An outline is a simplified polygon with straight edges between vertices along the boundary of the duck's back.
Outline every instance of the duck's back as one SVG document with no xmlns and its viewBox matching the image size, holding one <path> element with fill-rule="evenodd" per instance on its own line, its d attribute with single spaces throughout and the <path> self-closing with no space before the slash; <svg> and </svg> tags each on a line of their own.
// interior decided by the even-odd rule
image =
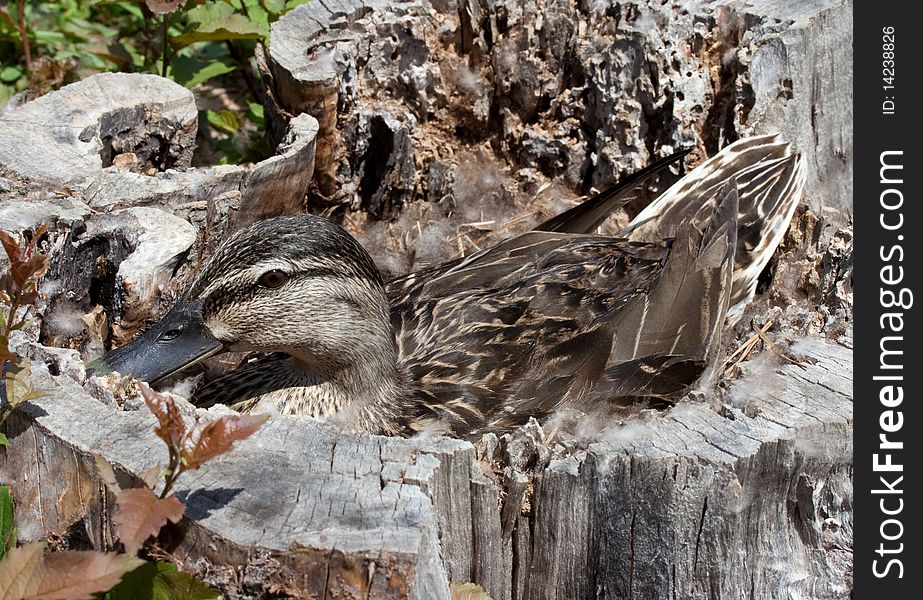
<svg viewBox="0 0 923 600">
<path fill-rule="evenodd" d="M 690 226 L 677 239 L 651 243 L 600 236 L 531 232 L 450 265 L 402 278 L 389 285 L 393 324 L 401 365 L 412 381 L 406 418 L 408 427 L 420 428 L 438 420 L 459 432 L 495 431 L 519 425 L 532 416 L 541 418 L 563 406 L 583 408 L 601 403 L 629 404 L 644 398 L 673 399 L 700 375 L 718 323 L 726 310 L 736 226 L 731 224 L 702 233 Z M 717 215 L 717 202 L 727 196 L 734 207 L 723 210 L 721 218 L 736 221 L 736 195 L 732 187 L 704 209 Z M 713 294 L 717 304 L 703 311 Z"/>
<path fill-rule="evenodd" d="M 540 418 L 565 402 L 575 403 L 586 385 L 600 379 L 610 359 L 612 336 L 606 316 L 616 313 L 638 295 L 647 293 L 662 271 L 670 243 L 638 243 L 599 236 L 577 236 L 532 231 L 428 278 L 416 273 L 416 283 L 398 280 L 391 286 L 392 316 L 400 363 L 412 379 L 413 411 L 405 416 L 414 428 L 425 427 L 432 418 L 444 421 L 457 431 L 475 431 L 486 426 L 494 430 L 518 425 L 530 415 Z"/>
</svg>

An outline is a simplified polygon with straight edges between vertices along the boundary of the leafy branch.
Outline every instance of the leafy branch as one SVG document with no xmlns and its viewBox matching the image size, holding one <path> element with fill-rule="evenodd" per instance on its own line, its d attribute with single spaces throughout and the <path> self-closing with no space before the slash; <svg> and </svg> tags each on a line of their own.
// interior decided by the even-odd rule
<svg viewBox="0 0 923 600">
<path fill-rule="evenodd" d="M 266 422 L 268 415 L 226 415 L 211 421 L 198 420 L 192 428 L 188 429 L 171 395 L 154 391 L 147 384 L 139 383 L 141 393 L 148 407 L 157 418 L 159 423 L 154 432 L 167 444 L 169 452 L 169 463 L 165 472 L 165 485 L 160 497 L 164 498 L 169 493 L 178 477 L 189 470 L 195 470 L 211 459 L 227 452 L 232 448 L 234 443 L 250 436 Z"/>
<path fill-rule="evenodd" d="M 115 497 L 117 509 L 113 521 L 116 535 L 124 547 L 124 552 L 109 552 L 69 550 L 46 553 L 44 543 L 34 542 L 17 547 L 13 497 L 9 486 L 0 486 L 0 600 L 69 598 L 76 599 L 127 600 L 140 597 L 157 598 L 161 600 L 209 600 L 218 598 L 219 594 L 190 575 L 179 571 L 174 564 L 161 561 L 150 563 L 136 557 L 147 540 L 157 535 L 168 522 L 178 523 L 183 515 L 185 506 L 171 491 L 178 478 L 185 472 L 198 469 L 209 460 L 231 450 L 235 443 L 250 436 L 268 419 L 268 415 L 227 415 L 211 421 L 200 420 L 188 428 L 171 395 L 154 391 L 145 384 L 140 384 L 141 395 L 159 422 L 153 431 L 168 445 L 169 466 L 163 471 L 159 465 L 142 473 L 140 487 L 121 488 L 110 464 L 97 456 L 97 468 L 100 478 Z M 6 400 L 0 423 L 17 403 L 42 395 L 28 387 L 28 361 L 12 352 L 9 347 L 10 334 L 28 323 L 28 317 L 38 297 L 39 281 L 48 269 L 48 257 L 38 251 L 38 244 L 48 229 L 42 224 L 24 244 L 10 234 L 0 231 L 0 239 L 11 265 L 0 277 L 0 355 L 3 368 L 3 396 Z M 163 487 L 159 496 L 153 490 L 163 476 Z M 10 441 L 0 432 L 0 446 L 9 446 Z"/>
<path fill-rule="evenodd" d="M 29 241 L 24 245 L 7 232 L 0 231 L 0 241 L 7 255 L 10 265 L 7 271 L 0 275 L 0 363 L 2 367 L 2 379 L 0 383 L 0 423 L 4 420 L 9 411 L 20 402 L 40 397 L 41 393 L 30 389 L 26 383 L 29 372 L 29 361 L 14 355 L 9 348 L 9 338 L 13 331 L 23 328 L 29 323 L 27 316 L 38 296 L 38 283 L 48 268 L 48 257 L 37 252 L 37 244 L 47 231 L 47 227 L 43 224 L 34 231 Z M 0 432 L 0 446 L 9 445 L 6 436 Z"/>
<path fill-rule="evenodd" d="M 148 406 L 159 420 L 154 432 L 169 446 L 170 464 L 163 472 L 158 466 L 141 473 L 141 486 L 124 488 L 119 484 L 112 466 L 99 456 L 95 457 L 100 479 L 114 496 L 117 508 L 113 520 L 116 535 L 125 552 L 74 551 L 68 550 L 44 555 L 44 543 L 29 543 L 15 549 L 15 531 L 12 527 L 12 502 L 7 489 L 0 487 L 0 535 L 6 538 L 5 555 L 0 554 L 0 598 L 7 600 L 54 598 L 125 600 L 141 597 L 151 597 L 167 600 L 211 600 L 221 597 L 218 593 L 190 575 L 179 571 L 175 565 L 161 561 L 150 563 L 135 557 L 147 540 L 157 535 L 168 522 L 176 524 L 182 519 L 185 506 L 176 496 L 169 493 L 177 479 L 184 472 L 197 469 L 213 458 L 231 450 L 235 443 L 250 436 L 268 419 L 268 415 L 227 415 L 211 421 L 200 421 L 187 429 L 171 394 L 157 392 L 141 383 L 141 392 Z M 163 489 L 159 495 L 153 491 L 162 474 L 164 479 Z"/>
</svg>

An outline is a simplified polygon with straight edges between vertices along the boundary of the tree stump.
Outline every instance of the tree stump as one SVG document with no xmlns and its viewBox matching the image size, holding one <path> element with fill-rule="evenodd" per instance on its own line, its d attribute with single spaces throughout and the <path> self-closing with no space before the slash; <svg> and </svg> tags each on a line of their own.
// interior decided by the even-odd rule
<svg viewBox="0 0 923 600">
<path fill-rule="evenodd" d="M 44 288 L 41 323 L 14 338 L 16 349 L 33 360 L 31 385 L 48 395 L 20 406 L 2 426 L 12 445 L 0 449 L 0 482 L 12 485 L 21 540 L 85 536 L 97 548 L 112 545 L 110 497 L 95 472 L 92 455 L 99 454 L 130 478 L 167 456 L 152 430 L 155 419 L 134 400 L 118 403 L 82 366 L 112 338 L 122 342 L 163 311 L 217 243 L 235 229 L 266 216 L 303 212 L 306 204 L 340 217 L 389 271 L 402 272 L 484 245 L 526 228 L 674 146 L 693 145 L 695 161 L 738 136 L 779 130 L 807 155 L 808 201 L 827 221 L 842 222 L 851 207 L 850 2 L 833 0 L 810 4 L 759 1 L 734 9 L 729 5 L 562 2 L 325 0 L 300 6 L 275 23 L 262 67 L 275 131 L 288 133 L 276 156 L 252 166 L 188 168 L 196 112 L 186 91 L 158 78 L 138 75 L 97 76 L 0 115 L 0 227 L 18 232 L 48 221 L 52 263 Z M 281 596 L 449 599 L 449 582 L 476 581 L 497 600 L 600 598 L 849 598 L 852 530 L 852 355 L 849 332 L 851 239 L 805 217 L 777 259 L 775 282 L 747 316 L 774 315 L 797 360 L 782 364 L 770 350 L 742 364 L 742 377 L 695 393 L 668 411 L 642 410 L 621 422 L 585 422 L 575 438 L 561 438 L 534 422 L 498 440 L 396 439 L 350 433 L 312 420 L 277 417 L 232 452 L 179 480 L 187 516 L 158 542 L 181 564 L 233 598 Z M 207 418 L 223 408 L 202 411 L 185 405 L 185 416 Z M 23 121 L 47 125 L 26 130 Z"/>
<path fill-rule="evenodd" d="M 106 211 L 133 206 L 150 206 L 171 211 L 184 218 L 196 220 L 196 208 L 204 215 L 206 207 L 217 198 L 231 194 L 236 198 L 230 227 L 237 228 L 266 217 L 303 211 L 306 191 L 313 175 L 314 150 L 317 122 L 307 114 L 292 119 L 276 155 L 249 167 L 229 165 L 202 169 L 190 168 L 197 126 L 197 111 L 192 93 L 181 86 L 151 74 L 98 74 L 0 114 L 0 171 L 5 177 L 40 188 L 75 197 L 93 209 Z"/>
<path fill-rule="evenodd" d="M 758 1 L 744 5 L 630 2 L 615 4 L 550 0 L 528 3 L 504 1 L 423 0 L 395 3 L 372 0 L 334 0 L 300 5 L 273 25 L 267 63 L 275 100 L 290 114 L 310 113 L 321 122 L 317 156 L 317 182 L 322 198 L 367 208 L 374 216 L 393 220 L 415 200 L 438 204 L 451 194 L 462 207 L 477 179 L 493 176 L 492 191 L 501 205 L 519 199 L 515 216 L 523 213 L 544 181 L 562 181 L 579 195 L 592 187 L 601 189 L 676 145 L 695 146 L 694 156 L 710 155 L 740 136 L 779 131 L 806 156 L 810 208 L 820 214 L 827 208 L 851 211 L 852 34 L 850 1 L 838 0 L 811 3 Z"/>
<path fill-rule="evenodd" d="M 231 453 L 182 478 L 178 493 L 187 503 L 186 517 L 166 546 L 182 565 L 235 598 L 285 594 L 308 597 L 448 598 L 448 581 L 477 581 L 495 598 L 722 598 L 848 597 L 851 562 L 852 351 L 823 339 L 805 339 L 795 347 L 815 364 L 778 366 L 765 359 L 732 386 L 721 407 L 697 400 L 610 428 L 589 446 L 545 451 L 546 458 L 528 478 L 529 492 L 496 478 L 483 449 L 459 440 L 397 439 L 348 433 L 309 419 L 276 418 Z M 72 377 L 82 378 L 79 357 L 34 347 L 34 387 L 48 394 L 19 408 L 3 426 L 12 443 L 0 456 L 0 480 L 13 488 L 21 539 L 41 539 L 83 526 L 97 546 L 107 547 L 111 509 L 91 456 L 97 452 L 123 473 L 136 474 L 167 457 L 164 446 L 153 434 L 154 417 L 145 410 L 121 411 L 90 396 Z M 501 503 L 514 501 L 513 527 L 504 533 Z"/>
</svg>

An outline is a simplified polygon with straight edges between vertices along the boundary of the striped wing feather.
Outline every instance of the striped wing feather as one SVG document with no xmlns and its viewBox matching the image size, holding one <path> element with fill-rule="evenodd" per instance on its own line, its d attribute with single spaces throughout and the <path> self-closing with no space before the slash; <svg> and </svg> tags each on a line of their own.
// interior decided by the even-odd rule
<svg viewBox="0 0 923 600">
<path fill-rule="evenodd" d="M 743 139 L 729 146 L 678 181 L 640 213 L 619 234 L 634 240 L 654 240 L 674 237 L 680 227 L 691 219 L 702 218 L 698 211 L 704 200 L 711 197 L 732 177 L 737 183 L 739 201 L 738 234 L 729 319 L 737 319 L 753 295 L 759 277 L 785 233 L 804 191 L 805 177 L 802 156 L 792 152 L 791 145 L 774 134 Z"/>
<path fill-rule="evenodd" d="M 456 430 L 500 429 L 520 424 L 528 416 L 542 417 L 562 406 L 584 406 L 605 400 L 622 404 L 650 397 L 670 399 L 697 379 L 715 346 L 727 307 L 736 233 L 737 189 L 731 184 L 699 208 L 709 215 L 703 234 L 692 223 L 680 230 L 676 242 L 642 243 L 599 236 L 532 232 L 515 238 L 411 287 L 400 286 L 391 310 L 399 352 L 416 385 L 414 409 L 407 413 L 407 423 L 418 427 L 430 420 L 445 420 Z"/>
<path fill-rule="evenodd" d="M 603 376 L 610 356 L 612 332 L 601 315 L 615 314 L 633 298 L 646 293 L 662 269 L 669 251 L 669 243 L 637 243 L 598 236 L 581 236 L 532 232 L 511 240 L 458 267 L 407 290 L 401 286 L 401 294 L 392 305 L 392 319 L 400 355 L 415 384 L 416 411 L 407 415 L 409 423 L 426 423 L 426 415 L 447 420 L 458 429 L 517 425 L 530 415 L 540 417 L 564 403 L 573 403 L 585 388 Z"/>
</svg>

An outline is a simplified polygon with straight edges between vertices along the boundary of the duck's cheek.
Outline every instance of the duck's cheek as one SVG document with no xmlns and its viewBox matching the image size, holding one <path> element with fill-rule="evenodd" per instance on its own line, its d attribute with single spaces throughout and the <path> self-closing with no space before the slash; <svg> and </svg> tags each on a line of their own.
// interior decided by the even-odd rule
<svg viewBox="0 0 923 600">
<path fill-rule="evenodd" d="M 235 328 L 229 326 L 227 322 L 221 319 L 215 319 L 213 318 L 206 321 L 206 326 L 210 333 L 217 339 L 225 343 L 229 348 L 233 348 L 238 341 L 238 332 L 234 331 Z"/>
</svg>

